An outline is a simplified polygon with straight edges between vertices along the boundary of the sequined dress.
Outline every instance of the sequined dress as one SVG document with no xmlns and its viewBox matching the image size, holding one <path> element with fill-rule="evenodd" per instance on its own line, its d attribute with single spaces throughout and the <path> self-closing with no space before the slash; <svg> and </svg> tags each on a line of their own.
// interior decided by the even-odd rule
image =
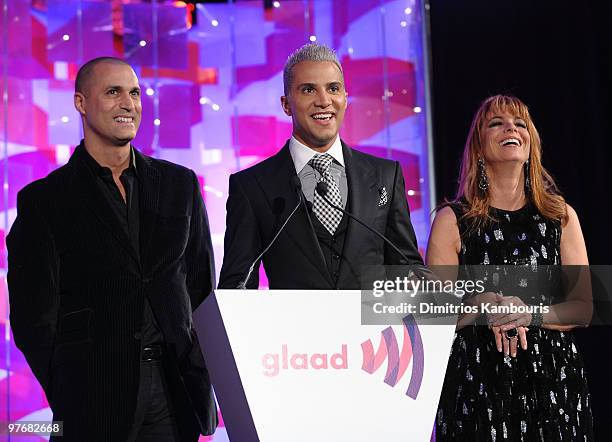
<svg viewBox="0 0 612 442">
<path fill-rule="evenodd" d="M 473 325 L 458 330 L 453 343 L 436 419 L 436 441 L 443 441 L 593 441 L 593 435 L 589 393 L 587 387 L 582 359 L 576 347 L 572 333 L 532 327 L 528 333 L 528 350 L 519 349 L 516 358 L 507 357 L 497 351 L 492 332 L 487 326 Z M 462 242 L 459 260 L 461 265 L 501 264 L 528 265 L 560 265 L 560 245 L 561 223 L 543 218 L 531 204 L 517 211 L 492 210 L 491 214 L 497 221 L 470 234 L 462 221 L 458 223 Z M 460 205 L 451 206 L 458 220 L 463 213 Z"/>
</svg>

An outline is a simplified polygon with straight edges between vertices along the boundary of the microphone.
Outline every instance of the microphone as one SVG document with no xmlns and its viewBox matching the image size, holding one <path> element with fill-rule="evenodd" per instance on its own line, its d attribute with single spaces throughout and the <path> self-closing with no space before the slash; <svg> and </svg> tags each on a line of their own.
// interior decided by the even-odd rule
<svg viewBox="0 0 612 442">
<path fill-rule="evenodd" d="M 272 246 L 275 242 L 290 220 L 297 211 L 302 203 L 302 197 L 303 199 L 301 182 L 297 176 L 293 176 L 290 183 L 298 195 L 298 202 L 280 228 L 269 243 L 251 264 L 248 270 L 246 277 L 238 284 L 237 289 L 245 289 L 256 265 Z M 280 213 L 284 208 L 284 200 L 282 203 L 277 199 L 274 200 L 274 213 Z"/>
<path fill-rule="evenodd" d="M 355 216 L 349 212 L 334 204 L 325 196 L 328 192 L 328 184 L 323 181 L 319 181 L 316 185 L 315 189 L 318 194 L 333 208 L 345 214 L 379 237 L 402 257 L 406 264 L 408 264 L 409 260 L 405 254 L 390 240 L 385 236 L 377 231 Z"/>
</svg>

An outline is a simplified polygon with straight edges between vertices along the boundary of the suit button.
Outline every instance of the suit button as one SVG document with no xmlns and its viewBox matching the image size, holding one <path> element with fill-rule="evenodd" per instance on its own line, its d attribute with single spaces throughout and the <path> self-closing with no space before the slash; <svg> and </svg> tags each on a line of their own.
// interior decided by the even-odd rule
<svg viewBox="0 0 612 442">
<path fill-rule="evenodd" d="M 340 255 L 338 254 L 334 254 L 333 257 L 334 260 L 338 260 L 340 259 Z"/>
<path fill-rule="evenodd" d="M 136 332 L 134 333 L 134 337 L 136 340 L 140 340 L 142 337 L 142 333 L 140 332 Z"/>
</svg>

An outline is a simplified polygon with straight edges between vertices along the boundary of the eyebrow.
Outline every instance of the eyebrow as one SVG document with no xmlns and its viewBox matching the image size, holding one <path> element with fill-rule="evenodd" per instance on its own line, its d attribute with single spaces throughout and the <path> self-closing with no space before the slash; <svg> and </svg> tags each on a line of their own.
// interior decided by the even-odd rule
<svg viewBox="0 0 612 442">
<path fill-rule="evenodd" d="M 299 88 L 305 87 L 309 87 L 316 88 L 317 85 L 315 83 L 307 82 L 306 83 L 302 83 L 297 86 Z M 339 86 L 341 86 L 343 83 L 339 81 L 333 81 L 331 82 L 330 82 L 325 85 L 326 87 L 338 85 Z"/>
</svg>

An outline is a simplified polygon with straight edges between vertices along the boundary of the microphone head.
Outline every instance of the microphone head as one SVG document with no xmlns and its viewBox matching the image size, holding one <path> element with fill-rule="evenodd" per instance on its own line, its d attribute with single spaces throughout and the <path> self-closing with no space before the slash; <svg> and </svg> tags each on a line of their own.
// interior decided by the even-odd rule
<svg viewBox="0 0 612 442">
<path fill-rule="evenodd" d="M 323 181 L 319 181 L 316 185 L 315 189 L 317 193 L 321 196 L 325 196 L 328 192 L 328 185 L 327 183 Z"/>
<path fill-rule="evenodd" d="M 291 182 L 292 188 L 296 191 L 301 191 L 302 187 L 301 182 L 298 176 L 296 175 L 291 178 Z"/>
</svg>

